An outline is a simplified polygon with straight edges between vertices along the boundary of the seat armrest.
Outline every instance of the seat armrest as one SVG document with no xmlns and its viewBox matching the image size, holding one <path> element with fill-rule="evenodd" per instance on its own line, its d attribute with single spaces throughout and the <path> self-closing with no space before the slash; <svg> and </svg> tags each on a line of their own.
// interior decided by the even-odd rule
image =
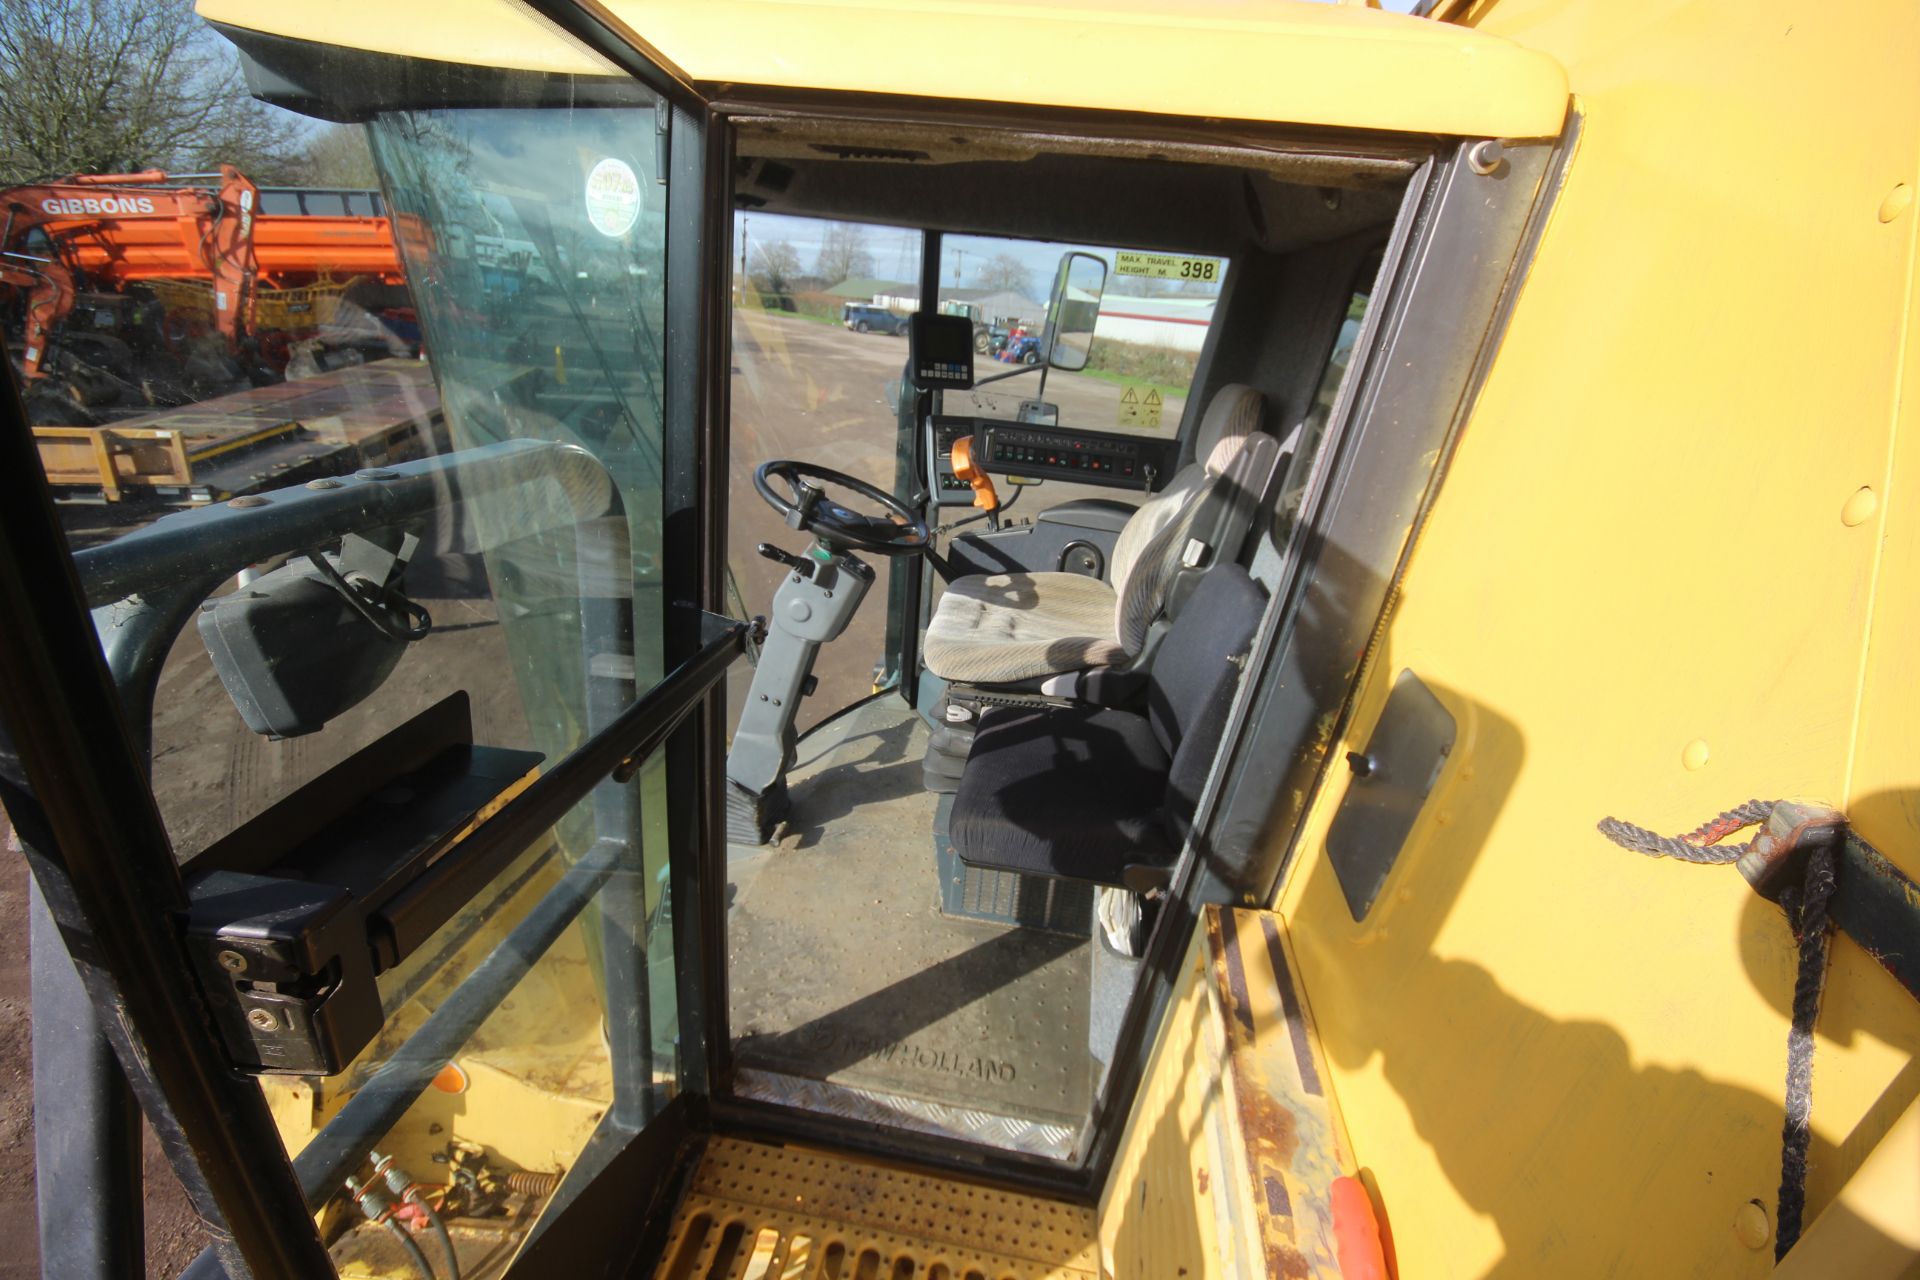
<svg viewBox="0 0 1920 1280">
<path fill-rule="evenodd" d="M 1139 668 L 1097 667 L 1088 670 L 1062 673 L 1045 679 L 1039 686 L 1039 692 L 1047 696 L 1104 707 L 1124 708 L 1139 702 L 1144 696 L 1148 681 L 1148 672 Z"/>
<path fill-rule="evenodd" d="M 1126 670 L 1104 667 L 1090 670 L 1082 674 L 1080 685 L 1082 700 L 1105 707 L 1124 707 L 1137 703 L 1145 697 L 1148 681 L 1148 672 L 1138 668 Z"/>
<path fill-rule="evenodd" d="M 1136 505 L 1111 499 L 1077 499 L 1057 504 L 1035 515 L 1036 522 L 1054 522 L 1071 524 L 1117 534 L 1137 511 Z"/>
</svg>

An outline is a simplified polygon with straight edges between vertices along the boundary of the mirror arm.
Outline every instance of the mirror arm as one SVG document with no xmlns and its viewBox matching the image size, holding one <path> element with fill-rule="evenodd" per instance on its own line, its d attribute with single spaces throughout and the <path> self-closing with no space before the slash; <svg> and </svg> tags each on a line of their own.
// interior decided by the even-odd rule
<svg viewBox="0 0 1920 1280">
<path fill-rule="evenodd" d="M 1030 373 L 1037 369 L 1043 370 L 1047 367 L 1043 364 L 1034 366 L 1022 365 L 1011 370 L 976 379 L 973 385 L 974 389 L 1010 378 Z"/>
</svg>

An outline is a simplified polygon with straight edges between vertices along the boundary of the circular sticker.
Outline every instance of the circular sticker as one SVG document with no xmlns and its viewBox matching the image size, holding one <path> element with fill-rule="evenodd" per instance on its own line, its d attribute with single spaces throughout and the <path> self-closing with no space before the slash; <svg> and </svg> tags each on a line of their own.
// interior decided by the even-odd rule
<svg viewBox="0 0 1920 1280">
<path fill-rule="evenodd" d="M 641 188 L 633 168 L 621 159 L 607 158 L 597 163 L 586 178 L 585 199 L 587 215 L 594 228 L 604 235 L 614 239 L 625 236 L 637 222 L 642 206 Z"/>
</svg>

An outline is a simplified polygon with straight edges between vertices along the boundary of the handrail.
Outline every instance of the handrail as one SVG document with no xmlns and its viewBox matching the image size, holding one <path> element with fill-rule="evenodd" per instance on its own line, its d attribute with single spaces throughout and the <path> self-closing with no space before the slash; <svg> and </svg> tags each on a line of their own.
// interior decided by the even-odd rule
<svg viewBox="0 0 1920 1280">
<path fill-rule="evenodd" d="M 317 1211 L 400 1118 L 492 1011 L 633 851 L 621 841 L 602 838 L 565 875 L 353 1096 L 292 1161 L 310 1208 Z M 704 616 L 711 633 L 701 649 L 664 678 L 607 727 L 547 771 L 464 840 L 463 874 L 486 878 L 553 826 L 601 779 L 629 774 L 647 761 L 712 690 L 743 651 L 749 623 Z"/>
</svg>

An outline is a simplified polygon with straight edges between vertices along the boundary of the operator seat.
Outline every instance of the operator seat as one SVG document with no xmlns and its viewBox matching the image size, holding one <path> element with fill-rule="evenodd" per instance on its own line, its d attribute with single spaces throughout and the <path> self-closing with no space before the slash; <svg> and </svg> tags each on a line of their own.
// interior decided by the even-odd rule
<svg viewBox="0 0 1920 1280">
<path fill-rule="evenodd" d="M 1122 886 L 1133 867 L 1160 872 L 1172 866 L 1190 831 L 1201 791 L 1214 762 L 1268 596 L 1240 565 L 1228 563 L 1207 571 L 1154 655 L 1142 689 L 1122 707 L 1091 704 L 994 706 L 982 716 L 952 808 L 948 835 L 961 862 L 989 870 Z"/>
<path fill-rule="evenodd" d="M 949 582 L 926 632 L 923 654 L 926 668 L 946 681 L 1001 684 L 1116 663 L 1140 651 L 1150 627 L 1164 610 L 1194 516 L 1260 425 L 1265 403 L 1258 391 L 1231 383 L 1215 393 L 1201 423 L 1194 462 L 1178 471 L 1164 490 L 1145 501 L 1122 528 L 1112 555 L 1112 585 L 1083 575 L 1061 572 L 968 575 Z"/>
</svg>

